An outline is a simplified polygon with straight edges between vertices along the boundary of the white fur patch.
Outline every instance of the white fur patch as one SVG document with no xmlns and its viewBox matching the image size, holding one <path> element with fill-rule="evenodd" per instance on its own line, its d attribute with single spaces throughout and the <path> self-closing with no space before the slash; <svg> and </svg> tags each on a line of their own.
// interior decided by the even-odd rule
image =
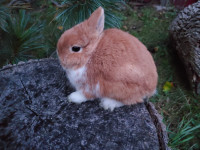
<svg viewBox="0 0 200 150">
<path fill-rule="evenodd" d="M 158 93 L 157 89 L 155 89 L 152 96 L 159 94 Z"/>
<path fill-rule="evenodd" d="M 87 101 L 86 97 L 83 95 L 81 91 L 77 91 L 72 93 L 68 96 L 68 101 L 71 102 L 78 104 L 82 103 L 83 102 Z"/>
<path fill-rule="evenodd" d="M 66 72 L 67 72 L 67 76 L 71 84 L 77 89 L 79 89 L 79 88 L 81 84 L 82 83 L 77 82 L 80 81 L 83 83 L 86 79 L 86 67 L 84 66 L 80 68 L 75 70 L 71 69 L 67 69 Z"/>
<path fill-rule="evenodd" d="M 93 93 L 94 91 L 95 96 L 99 98 L 100 96 L 100 86 L 99 82 L 98 82 L 95 87 Z"/>
<path fill-rule="evenodd" d="M 123 106 L 124 104 L 120 102 L 113 99 L 107 98 L 102 98 L 100 104 L 100 106 L 104 108 L 106 110 L 110 109 L 112 112 L 114 109 L 114 108 Z"/>
</svg>

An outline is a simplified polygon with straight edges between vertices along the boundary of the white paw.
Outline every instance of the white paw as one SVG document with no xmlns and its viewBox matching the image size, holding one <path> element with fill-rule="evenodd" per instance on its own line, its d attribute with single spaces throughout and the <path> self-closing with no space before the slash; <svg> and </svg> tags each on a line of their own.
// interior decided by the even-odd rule
<svg viewBox="0 0 200 150">
<path fill-rule="evenodd" d="M 86 97 L 83 95 L 81 91 L 77 91 L 72 93 L 68 96 L 68 101 L 71 102 L 78 104 L 82 103 L 83 102 L 87 101 Z"/>
<path fill-rule="evenodd" d="M 100 104 L 100 106 L 104 108 L 105 110 L 109 110 L 108 109 L 112 111 L 114 110 L 114 108 L 123 106 L 124 104 L 120 102 L 113 99 L 107 98 L 102 98 Z"/>
</svg>

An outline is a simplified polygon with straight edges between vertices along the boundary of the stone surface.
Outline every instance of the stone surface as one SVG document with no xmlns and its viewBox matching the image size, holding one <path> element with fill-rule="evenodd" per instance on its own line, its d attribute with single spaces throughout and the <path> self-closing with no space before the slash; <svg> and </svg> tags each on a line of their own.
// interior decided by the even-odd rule
<svg viewBox="0 0 200 150">
<path fill-rule="evenodd" d="M 182 61 L 185 67 L 190 84 L 196 93 L 200 94 L 200 1 L 197 2 L 187 7 L 182 11 L 181 11 L 172 23 L 170 29 L 170 33 L 176 51 L 178 55 Z"/>
<path fill-rule="evenodd" d="M 79 105 L 67 102 L 67 97 L 73 90 L 69 85 L 64 72 L 56 59 L 43 59 L 45 60 L 33 61 L 12 66 L 7 66 L 0 70 L 0 149 L 62 149 L 77 150 L 81 149 L 94 150 L 114 150 L 118 149 L 123 150 L 150 150 L 167 149 L 166 145 L 162 146 L 162 141 L 167 142 L 162 139 L 158 139 L 157 131 L 162 132 L 164 130 L 157 130 L 152 118 L 147 108 L 144 103 L 131 106 L 125 106 L 116 109 L 112 112 L 105 110 L 99 106 L 99 100 L 89 101 Z M 157 125 L 163 122 L 156 121 Z"/>
</svg>

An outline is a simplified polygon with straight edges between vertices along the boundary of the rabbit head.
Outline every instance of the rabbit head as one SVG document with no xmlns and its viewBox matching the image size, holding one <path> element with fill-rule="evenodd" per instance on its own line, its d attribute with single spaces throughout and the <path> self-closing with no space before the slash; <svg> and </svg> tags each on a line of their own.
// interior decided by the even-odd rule
<svg viewBox="0 0 200 150">
<path fill-rule="evenodd" d="M 76 69 L 86 64 L 95 50 L 96 46 L 97 46 L 103 32 L 104 26 L 104 11 L 102 7 L 99 7 L 96 11 L 95 10 L 89 18 L 89 19 L 75 26 L 68 30 L 67 30 L 63 33 L 58 41 L 57 46 L 57 51 L 61 64 L 62 65 L 64 69 Z"/>
</svg>

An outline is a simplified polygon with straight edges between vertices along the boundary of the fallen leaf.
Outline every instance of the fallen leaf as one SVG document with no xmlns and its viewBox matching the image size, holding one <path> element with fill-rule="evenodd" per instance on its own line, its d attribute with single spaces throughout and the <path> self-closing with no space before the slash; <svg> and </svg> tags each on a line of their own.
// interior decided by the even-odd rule
<svg viewBox="0 0 200 150">
<path fill-rule="evenodd" d="M 172 82 L 166 81 L 163 87 L 163 91 L 165 92 L 169 92 L 174 86 Z"/>
<path fill-rule="evenodd" d="M 127 26 L 124 25 L 123 27 L 126 31 L 128 29 Z"/>
<path fill-rule="evenodd" d="M 159 49 L 159 47 L 154 47 L 154 51 L 157 52 Z"/>
<path fill-rule="evenodd" d="M 57 27 L 59 30 L 63 30 L 63 26 L 59 26 Z"/>
</svg>

